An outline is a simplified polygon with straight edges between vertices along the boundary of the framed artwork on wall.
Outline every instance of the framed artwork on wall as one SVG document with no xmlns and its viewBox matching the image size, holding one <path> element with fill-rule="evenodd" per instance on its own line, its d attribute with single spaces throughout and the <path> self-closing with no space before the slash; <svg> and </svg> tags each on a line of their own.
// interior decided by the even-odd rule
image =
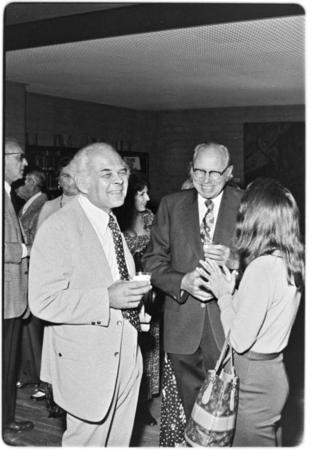
<svg viewBox="0 0 311 450">
<path fill-rule="evenodd" d="M 244 123 L 244 155 L 245 185 L 258 177 L 269 177 L 278 179 L 284 185 L 291 190 L 297 201 L 302 214 L 304 210 L 305 188 L 305 122 L 267 122 L 265 123 Z"/>
<path fill-rule="evenodd" d="M 141 171 L 148 177 L 149 173 L 149 157 L 148 153 L 144 152 L 134 152 L 130 151 L 132 152 L 120 152 L 121 155 L 131 169 L 133 169 Z"/>
</svg>

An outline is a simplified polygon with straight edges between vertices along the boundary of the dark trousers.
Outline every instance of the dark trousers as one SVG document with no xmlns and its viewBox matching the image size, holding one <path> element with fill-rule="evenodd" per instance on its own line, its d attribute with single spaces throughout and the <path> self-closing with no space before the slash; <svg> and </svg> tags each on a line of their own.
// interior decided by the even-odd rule
<svg viewBox="0 0 311 450">
<path fill-rule="evenodd" d="M 32 315 L 31 315 L 25 320 L 23 320 L 21 334 L 21 353 L 20 357 L 19 380 L 23 383 L 40 383 L 40 377 L 41 359 L 43 336 L 43 330 L 44 326 L 42 320 Z"/>
<path fill-rule="evenodd" d="M 16 386 L 19 363 L 20 335 L 22 322 L 22 318 L 15 318 L 11 319 L 4 319 L 2 322 L 2 395 L 2 422 L 3 426 L 13 421 L 15 416 L 16 398 Z"/>
<path fill-rule="evenodd" d="M 169 356 L 172 362 L 176 378 L 179 394 L 181 398 L 187 419 L 190 417 L 193 406 L 198 393 L 205 379 L 208 370 L 213 369 L 219 356 L 221 348 L 218 347 L 213 334 L 211 328 L 207 312 L 205 314 L 205 322 L 201 341 L 199 346 L 195 353 L 188 355 L 170 353 Z"/>
</svg>

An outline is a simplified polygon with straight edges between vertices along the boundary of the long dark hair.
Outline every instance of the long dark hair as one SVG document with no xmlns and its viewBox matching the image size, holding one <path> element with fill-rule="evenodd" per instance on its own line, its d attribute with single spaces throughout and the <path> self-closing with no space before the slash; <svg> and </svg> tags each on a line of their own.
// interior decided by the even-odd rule
<svg viewBox="0 0 311 450">
<path fill-rule="evenodd" d="M 146 186 L 149 191 L 150 187 L 150 184 L 144 173 L 136 170 L 132 170 L 129 178 L 128 189 L 124 204 L 119 208 L 115 208 L 114 212 L 117 218 L 121 231 L 128 230 L 131 226 L 136 212 L 135 207 L 135 197 L 138 192 L 142 191 Z"/>
<path fill-rule="evenodd" d="M 259 256 L 271 254 L 278 249 L 284 259 L 287 269 L 287 277 L 290 284 L 294 284 L 301 289 L 303 284 L 304 276 L 304 249 L 301 241 L 299 221 L 300 221 L 300 214 L 295 200 L 291 192 L 276 180 L 267 178 L 258 178 L 249 185 L 242 199 L 237 217 L 237 224 L 234 245 L 236 250 L 240 257 L 240 261 L 242 270 L 252 261 Z"/>
</svg>

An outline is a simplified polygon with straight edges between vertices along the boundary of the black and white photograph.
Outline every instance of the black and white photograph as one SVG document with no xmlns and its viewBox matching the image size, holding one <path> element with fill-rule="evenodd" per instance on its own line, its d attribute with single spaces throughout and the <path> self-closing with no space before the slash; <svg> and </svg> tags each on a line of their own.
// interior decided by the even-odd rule
<svg viewBox="0 0 311 450">
<path fill-rule="evenodd" d="M 25 447 L 306 447 L 310 445 L 309 372 L 306 291 L 308 224 L 307 90 L 306 86 L 309 8 L 302 2 L 74 2 L 22 1 L 2 4 L 3 45 L 2 134 L 2 372 L 2 445 Z"/>
</svg>

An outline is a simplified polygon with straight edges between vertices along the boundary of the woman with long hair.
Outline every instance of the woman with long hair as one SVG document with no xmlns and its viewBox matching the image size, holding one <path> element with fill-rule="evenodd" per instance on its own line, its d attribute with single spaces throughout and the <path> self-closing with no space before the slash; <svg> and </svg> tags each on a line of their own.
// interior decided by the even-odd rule
<svg viewBox="0 0 311 450">
<path fill-rule="evenodd" d="M 234 353 L 235 368 L 240 379 L 239 405 L 233 446 L 273 446 L 282 445 L 278 441 L 280 429 L 279 425 L 281 414 L 288 395 L 288 380 L 283 361 L 283 352 L 288 343 L 291 330 L 297 314 L 303 288 L 304 276 L 304 251 L 300 236 L 299 213 L 296 202 L 289 190 L 273 179 L 258 179 L 249 185 L 242 199 L 237 219 L 235 247 L 240 260 L 241 279 L 238 289 L 234 291 L 235 278 L 226 267 L 220 267 L 211 260 L 201 261 L 202 267 L 200 271 L 209 281 L 209 287 L 217 298 L 221 313 L 221 320 L 226 334 L 230 333 L 230 340 Z"/>
<path fill-rule="evenodd" d="M 127 194 L 124 205 L 114 211 L 118 220 L 119 225 L 135 261 L 136 272 L 143 271 L 142 258 L 144 252 L 150 240 L 150 231 L 154 216 L 151 210 L 146 207 L 150 199 L 148 193 L 150 188 L 150 184 L 144 173 L 134 170 L 130 174 Z M 139 342 L 142 352 L 144 367 L 140 395 L 138 403 L 137 414 L 139 420 L 144 423 L 150 425 L 155 425 L 156 421 L 149 411 L 149 402 L 153 396 L 159 394 L 160 386 L 160 343 L 159 318 L 157 312 L 154 307 L 150 292 L 148 304 L 146 304 L 146 312 L 152 315 L 149 332 L 140 333 L 139 338 Z"/>
</svg>

